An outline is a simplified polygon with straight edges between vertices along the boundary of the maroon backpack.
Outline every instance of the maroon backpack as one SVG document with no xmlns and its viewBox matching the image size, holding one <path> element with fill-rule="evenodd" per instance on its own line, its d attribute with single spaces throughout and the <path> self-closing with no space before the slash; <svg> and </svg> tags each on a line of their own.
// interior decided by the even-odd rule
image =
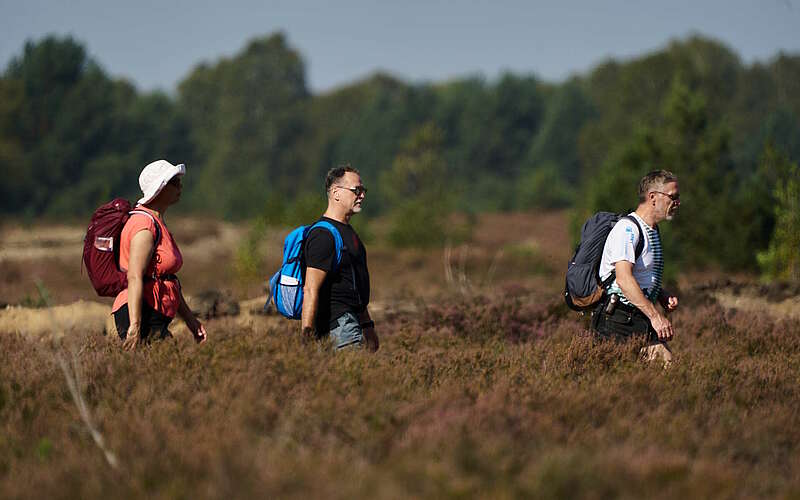
<svg viewBox="0 0 800 500">
<path fill-rule="evenodd" d="M 133 210 L 131 204 L 126 199 L 118 198 L 97 208 L 93 214 L 84 240 L 83 261 L 92 284 L 99 296 L 115 297 L 119 292 L 127 288 L 127 274 L 119 268 L 119 251 L 122 229 L 132 214 L 143 214 L 153 219 L 156 229 L 155 249 L 160 239 L 160 227 L 151 214 L 142 210 Z"/>
</svg>

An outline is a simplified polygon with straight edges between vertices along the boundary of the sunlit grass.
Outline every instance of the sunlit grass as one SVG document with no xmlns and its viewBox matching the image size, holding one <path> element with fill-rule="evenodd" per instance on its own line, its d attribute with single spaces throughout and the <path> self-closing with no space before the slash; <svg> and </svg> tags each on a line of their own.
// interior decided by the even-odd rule
<svg viewBox="0 0 800 500">
<path fill-rule="evenodd" d="M 713 303 L 676 315 L 675 362 L 669 370 L 639 360 L 637 344 L 595 343 L 575 315 L 556 302 L 518 290 L 509 295 L 438 300 L 419 312 L 391 315 L 378 324 L 383 346 L 375 357 L 362 352 L 332 353 L 322 345 L 300 343 L 294 323 L 265 320 L 244 328 L 232 320 L 212 322 L 213 341 L 198 347 L 182 336 L 132 353 L 121 352 L 115 339 L 98 334 L 75 334 L 63 345 L 77 353 L 85 398 L 110 449 L 119 457 L 121 473 L 110 468 L 82 425 L 53 358 L 53 346 L 11 335 L 0 336 L 5 361 L 0 367 L 0 496 L 101 496 L 111 491 L 120 496 L 252 496 L 353 497 L 532 496 L 548 498 L 785 496 L 798 493 L 800 417 L 797 412 L 800 371 L 800 331 L 796 324 L 723 309 Z"/>
</svg>

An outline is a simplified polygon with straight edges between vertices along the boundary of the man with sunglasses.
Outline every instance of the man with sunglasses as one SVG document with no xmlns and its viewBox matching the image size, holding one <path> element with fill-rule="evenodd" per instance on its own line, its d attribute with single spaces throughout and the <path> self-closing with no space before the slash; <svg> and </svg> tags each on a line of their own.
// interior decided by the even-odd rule
<svg viewBox="0 0 800 500">
<path fill-rule="evenodd" d="M 361 181 L 360 173 L 348 164 L 332 168 L 326 176 L 326 187 L 328 206 L 321 219 L 331 224 L 341 236 L 343 245 L 340 262 L 336 263 L 336 246 L 333 234 L 327 229 L 320 227 L 312 229 L 305 239 L 303 252 L 306 268 L 301 324 L 305 338 L 322 338 L 328 336 L 335 349 L 366 346 L 372 352 L 377 351 L 379 344 L 373 323 L 367 308 L 369 302 L 370 286 L 366 251 L 359 237 L 348 221 L 353 215 L 360 212 L 367 192 Z"/>
<path fill-rule="evenodd" d="M 672 220 L 680 207 L 680 196 L 677 176 L 668 171 L 660 170 L 648 173 L 639 183 L 639 204 L 636 210 L 616 223 L 606 239 L 599 269 L 599 278 L 605 282 L 615 275 L 606 291 L 606 295 L 592 315 L 592 328 L 602 337 L 624 339 L 634 335 L 646 335 L 648 343 L 643 352 L 649 359 L 661 358 L 668 365 L 672 357 L 666 342 L 673 338 L 673 327 L 666 315 L 677 308 L 679 299 L 662 288 L 664 262 L 658 224 L 665 220 Z M 661 304 L 664 312 L 659 311 L 655 304 Z M 637 245 L 641 250 L 637 257 Z"/>
</svg>

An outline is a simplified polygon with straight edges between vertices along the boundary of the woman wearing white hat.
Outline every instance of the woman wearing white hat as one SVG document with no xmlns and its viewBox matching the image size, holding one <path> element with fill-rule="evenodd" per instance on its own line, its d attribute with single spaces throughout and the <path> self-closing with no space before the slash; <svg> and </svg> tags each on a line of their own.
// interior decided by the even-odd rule
<svg viewBox="0 0 800 500">
<path fill-rule="evenodd" d="M 138 343 L 155 338 L 162 339 L 171 336 L 167 327 L 176 314 L 182 317 L 198 343 L 207 340 L 205 328 L 188 307 L 183 296 L 180 283 L 175 275 L 182 265 L 182 256 L 171 234 L 163 221 L 164 214 L 170 206 L 179 201 L 182 187 L 181 179 L 186 170 L 184 164 L 174 165 L 165 160 L 158 160 L 147 165 L 140 174 L 139 181 L 143 196 L 122 230 L 119 259 L 120 269 L 127 270 L 128 288 L 119 293 L 112 308 L 118 333 L 123 342 L 123 349 L 133 349 Z"/>
</svg>

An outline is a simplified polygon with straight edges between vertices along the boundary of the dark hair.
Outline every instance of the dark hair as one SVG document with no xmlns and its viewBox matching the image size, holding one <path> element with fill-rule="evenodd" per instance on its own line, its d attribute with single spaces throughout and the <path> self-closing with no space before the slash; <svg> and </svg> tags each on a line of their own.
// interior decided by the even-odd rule
<svg viewBox="0 0 800 500">
<path fill-rule="evenodd" d="M 673 173 L 665 170 L 656 170 L 648 173 L 640 180 L 638 194 L 640 203 L 646 201 L 648 193 L 653 190 L 654 187 L 663 187 L 663 185 L 671 182 L 675 182 L 679 179 Z"/>
<path fill-rule="evenodd" d="M 330 191 L 331 186 L 338 180 L 342 178 L 347 172 L 352 172 L 360 175 L 360 172 L 356 169 L 352 168 L 348 162 L 347 164 L 342 164 L 330 169 L 327 173 L 325 183 L 326 193 Z"/>
</svg>

